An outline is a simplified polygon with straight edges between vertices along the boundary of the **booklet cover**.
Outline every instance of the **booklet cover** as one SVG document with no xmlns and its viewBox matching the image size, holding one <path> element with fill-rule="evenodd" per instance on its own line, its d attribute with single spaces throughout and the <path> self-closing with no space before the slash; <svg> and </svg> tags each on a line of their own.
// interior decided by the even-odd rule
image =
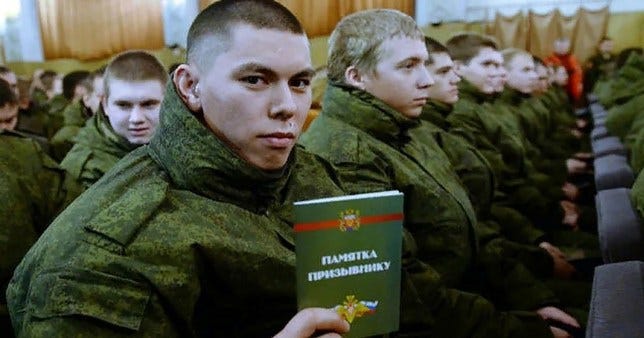
<svg viewBox="0 0 644 338">
<path fill-rule="evenodd" d="M 403 211 L 403 195 L 398 190 L 295 202 L 295 227 L 298 308 L 313 307 L 333 308 L 351 324 L 350 333 L 345 337 L 361 337 L 397 331 L 399 326 L 402 233 Z"/>
</svg>

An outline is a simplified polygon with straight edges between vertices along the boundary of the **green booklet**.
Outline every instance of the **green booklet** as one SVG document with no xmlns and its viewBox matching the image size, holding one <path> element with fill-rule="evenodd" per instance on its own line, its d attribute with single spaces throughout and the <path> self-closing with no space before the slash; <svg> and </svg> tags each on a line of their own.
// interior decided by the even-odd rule
<svg viewBox="0 0 644 338">
<path fill-rule="evenodd" d="M 397 191 L 380 192 L 295 202 L 295 227 L 298 308 L 313 307 L 333 308 L 351 324 L 351 330 L 347 337 L 361 337 L 397 331 L 399 326 L 401 262 L 403 207 L 403 194 Z"/>
</svg>

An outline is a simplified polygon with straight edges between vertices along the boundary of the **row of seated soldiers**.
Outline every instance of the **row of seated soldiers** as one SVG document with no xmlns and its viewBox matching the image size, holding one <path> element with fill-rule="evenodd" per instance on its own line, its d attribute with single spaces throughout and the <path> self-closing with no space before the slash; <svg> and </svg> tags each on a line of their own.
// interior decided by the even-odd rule
<svg viewBox="0 0 644 338">
<path fill-rule="evenodd" d="M 84 125 L 86 120 L 97 112 L 103 92 L 102 68 L 93 72 L 83 71 L 73 71 L 62 77 L 52 70 L 36 71 L 31 81 L 17 77 L 9 68 L 0 65 L 0 77 L 8 82 L 16 97 L 18 109 L 7 109 L 2 113 L 0 123 L 4 129 L 17 130 L 39 141 L 46 151 L 58 162 L 62 160 L 73 144 L 72 140 L 80 128 Z"/>
<path fill-rule="evenodd" d="M 403 311 L 403 329 L 428 325 L 436 337 L 506 336 L 527 337 L 565 336 L 582 331 L 587 315 L 592 267 L 582 265 L 599 257 L 597 238 L 593 235 L 592 200 L 585 197 L 590 170 L 585 145 L 585 121 L 576 121 L 563 87 L 567 74 L 556 65 L 548 66 L 525 51 L 514 49 L 499 51 L 495 42 L 487 37 L 469 33 L 453 36 L 444 46 L 431 38 L 424 39 L 428 63 L 405 57 L 404 67 L 414 71 L 425 67 L 429 76 L 412 83 L 398 83 L 385 75 L 366 86 L 331 52 L 322 111 L 298 141 L 301 145 L 330 163 L 344 193 L 358 193 L 396 189 L 405 192 L 405 228 L 409 235 L 405 253 L 430 263 L 430 268 L 421 264 L 407 270 L 415 284 L 439 286 L 431 304 L 431 317 L 414 317 Z M 59 211 L 109 171 L 122 157 L 151 141 L 158 124 L 161 105 L 178 104 L 176 91 L 166 91 L 167 73 L 155 58 L 143 52 L 126 52 L 113 59 L 105 70 L 103 102 L 71 141 L 75 144 L 58 165 L 38 145 L 17 132 L 1 131 L 2 172 L 4 205 L 11 205 L 11 222 L 8 227 L 7 255 L 2 255 L 2 288 L 6 286 L 18 262 Z M 383 41 L 385 59 L 417 51 L 393 38 Z M 17 273 L 7 293 L 15 302 L 25 275 Z M 23 315 L 10 309 L 17 332 L 30 329 Z M 385 12 L 383 20 L 414 20 L 401 14 Z M 375 21 L 357 14 L 346 19 L 366 24 Z M 407 33 L 411 42 L 420 33 L 417 28 Z M 3 105 L 15 102 L 8 93 Z M 5 80 L 0 86 L 10 88 Z"/>
<path fill-rule="evenodd" d="M 626 148 L 630 166 L 637 178 L 631 189 L 631 201 L 641 220 L 644 220 L 644 112 L 642 108 L 644 104 L 644 60 L 641 49 L 634 49 L 632 53 L 622 62 L 618 63 L 619 67 L 615 74 L 609 77 L 600 77 L 594 87 L 592 92 L 596 95 L 599 101 L 608 112 L 605 124 L 610 135 L 617 136 Z"/>
<path fill-rule="evenodd" d="M 639 173 L 644 167 L 644 114 L 642 110 L 644 102 L 644 60 L 641 56 L 641 49 L 639 54 L 634 52 L 619 69 L 614 77 L 603 78 L 595 85 L 593 93 L 597 95 L 599 101 L 607 110 L 606 127 L 611 135 L 619 137 L 627 150 L 631 167 L 635 173 Z"/>
</svg>

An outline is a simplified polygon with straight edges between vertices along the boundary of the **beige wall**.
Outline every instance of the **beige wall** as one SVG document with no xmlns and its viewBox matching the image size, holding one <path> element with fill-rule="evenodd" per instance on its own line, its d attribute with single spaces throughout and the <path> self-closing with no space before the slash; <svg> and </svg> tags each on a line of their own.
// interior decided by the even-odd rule
<svg viewBox="0 0 644 338">
<path fill-rule="evenodd" d="M 634 12 L 632 13 L 617 13 L 611 14 L 608 24 L 607 33 L 614 41 L 614 47 L 617 52 L 629 47 L 640 47 L 644 48 L 644 12 Z"/>
<path fill-rule="evenodd" d="M 50 69 L 63 74 L 76 70 L 94 70 L 106 64 L 112 58 L 103 59 L 88 61 L 83 61 L 72 59 L 59 59 L 42 62 L 11 62 L 6 65 L 20 76 L 31 76 L 34 70 L 39 69 Z M 167 68 L 174 63 L 182 62 L 184 56 L 177 56 L 173 55 L 172 51 L 167 49 L 150 51 L 150 53 L 156 56 L 161 62 Z"/>
</svg>

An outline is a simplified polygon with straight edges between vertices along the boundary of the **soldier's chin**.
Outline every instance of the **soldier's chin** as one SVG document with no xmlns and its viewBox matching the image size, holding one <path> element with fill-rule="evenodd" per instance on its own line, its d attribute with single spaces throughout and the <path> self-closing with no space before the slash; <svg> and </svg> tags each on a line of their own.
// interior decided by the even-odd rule
<svg viewBox="0 0 644 338">
<path fill-rule="evenodd" d="M 273 170 L 278 170 L 283 168 L 287 164 L 290 153 L 292 151 L 292 147 L 291 150 L 287 151 L 279 152 L 283 154 L 275 154 L 268 158 L 259 159 L 256 161 L 251 161 L 256 166 L 261 169 L 270 171 Z"/>
<path fill-rule="evenodd" d="M 129 143 L 133 144 L 134 145 L 143 145 L 149 143 L 150 137 L 144 136 L 146 137 L 142 137 L 138 136 L 140 137 L 131 137 L 128 139 Z"/>
</svg>

